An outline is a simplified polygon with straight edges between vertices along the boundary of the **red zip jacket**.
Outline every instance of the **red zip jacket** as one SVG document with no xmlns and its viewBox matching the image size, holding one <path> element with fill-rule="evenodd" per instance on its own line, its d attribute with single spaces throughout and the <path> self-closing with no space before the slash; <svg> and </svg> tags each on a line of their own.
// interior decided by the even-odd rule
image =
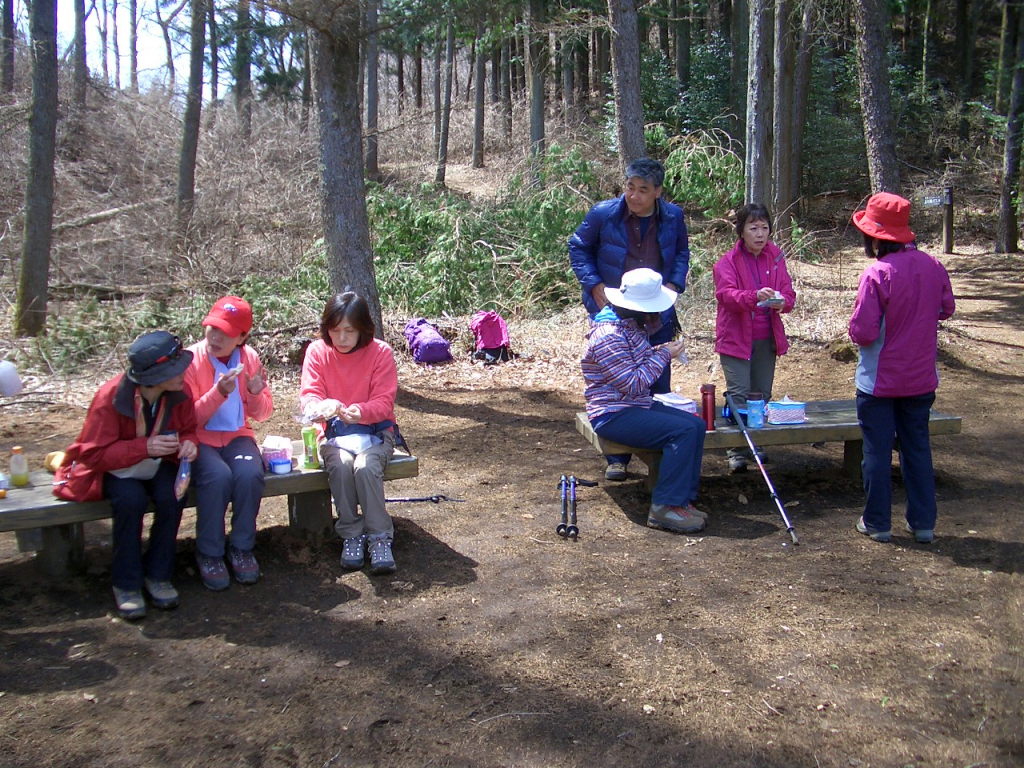
<svg viewBox="0 0 1024 768">
<path fill-rule="evenodd" d="M 78 439 L 67 449 L 64 459 L 55 476 L 53 493 L 61 499 L 77 501 L 94 501 L 102 498 L 103 476 L 109 471 L 127 468 L 149 457 L 146 444 L 148 437 L 137 435 L 135 405 L 136 385 L 121 374 L 102 385 L 94 397 Z M 157 434 L 171 430 L 177 431 L 181 442 L 189 440 L 198 446 L 195 415 L 190 391 L 186 384 L 183 392 L 167 392 L 162 395 L 167 401 L 169 414 L 165 425 L 155 424 L 152 431 Z"/>
<path fill-rule="evenodd" d="M 753 344 L 753 313 L 756 308 L 758 287 L 750 268 L 753 258 L 742 246 L 741 240 L 714 265 L 713 272 L 717 307 L 715 352 L 746 360 L 751 359 Z M 779 311 L 771 310 L 769 318 L 778 356 L 787 353 L 789 346 L 780 313 L 789 313 L 795 305 L 796 296 L 781 248 L 771 242 L 767 242 L 757 260 L 762 265 L 766 256 L 769 264 L 768 275 L 761 275 L 761 287 L 770 287 L 784 295 L 784 303 Z"/>
</svg>

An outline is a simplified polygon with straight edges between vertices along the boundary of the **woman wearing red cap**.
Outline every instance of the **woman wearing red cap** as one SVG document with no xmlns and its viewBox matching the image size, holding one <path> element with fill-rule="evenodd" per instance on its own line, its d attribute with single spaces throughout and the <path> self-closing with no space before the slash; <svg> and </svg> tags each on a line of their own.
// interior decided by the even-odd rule
<svg viewBox="0 0 1024 768">
<path fill-rule="evenodd" d="M 242 584 L 255 584 L 259 577 L 259 566 L 253 554 L 256 531 L 256 521 L 265 484 L 264 465 L 249 419 L 264 421 L 273 413 L 273 400 L 258 354 L 245 344 L 252 326 L 252 310 L 247 302 L 235 296 L 219 298 L 203 322 L 205 338 L 190 348 L 195 358 L 186 373 L 186 382 L 194 395 L 199 451 L 193 470 L 197 507 L 196 537 L 197 563 L 204 586 L 218 592 L 230 586 L 230 577 L 224 559 L 226 553 L 235 578 Z M 225 517 L 229 502 L 233 508 L 229 542 L 225 533 Z"/>
<path fill-rule="evenodd" d="M 849 326 L 850 339 L 860 348 L 856 377 L 858 418 L 863 432 L 864 455 L 862 469 L 866 498 L 865 510 L 856 527 L 858 531 L 884 543 L 891 539 L 891 457 L 895 437 L 899 438 L 900 464 L 907 496 L 906 528 L 918 543 L 932 543 L 937 512 L 929 437 L 929 415 L 938 383 L 937 364 L 937 323 L 952 316 L 956 307 L 949 277 L 941 262 L 916 248 L 914 233 L 909 229 L 910 202 L 896 194 L 880 193 L 870 197 L 866 209 L 853 214 L 853 224 L 863 233 L 866 255 L 876 261 L 863 272 Z"/>
</svg>

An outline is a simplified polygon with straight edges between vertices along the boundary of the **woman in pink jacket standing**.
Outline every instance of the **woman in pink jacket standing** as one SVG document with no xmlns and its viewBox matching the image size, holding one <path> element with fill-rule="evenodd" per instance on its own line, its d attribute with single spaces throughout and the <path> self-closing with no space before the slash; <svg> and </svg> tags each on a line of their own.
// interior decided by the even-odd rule
<svg viewBox="0 0 1024 768">
<path fill-rule="evenodd" d="M 195 355 L 184 379 L 193 393 L 200 446 L 193 470 L 197 504 L 196 540 L 198 568 L 204 585 L 215 592 L 230 587 L 230 576 L 224 560 L 226 554 L 236 580 L 243 584 L 255 584 L 261 572 L 253 553 L 256 533 L 256 521 L 265 485 L 264 464 L 249 420 L 264 421 L 273 413 L 273 400 L 259 356 L 246 343 L 252 324 L 251 306 L 240 297 L 226 296 L 218 299 L 204 320 L 204 339 L 188 349 Z M 229 542 L 225 533 L 225 518 L 229 502 L 233 508 Z"/>
<path fill-rule="evenodd" d="M 713 266 L 717 306 L 715 351 L 719 353 L 728 391 L 739 408 L 744 408 L 749 392 L 760 392 L 766 401 L 771 398 L 777 357 L 786 353 L 789 347 L 781 316 L 794 308 L 796 297 L 781 249 L 771 241 L 772 226 L 770 213 L 764 205 L 748 204 L 738 211 L 736 221 L 737 244 Z M 744 449 L 730 449 L 728 453 L 729 469 L 733 473 L 746 471 L 749 455 Z"/>
</svg>

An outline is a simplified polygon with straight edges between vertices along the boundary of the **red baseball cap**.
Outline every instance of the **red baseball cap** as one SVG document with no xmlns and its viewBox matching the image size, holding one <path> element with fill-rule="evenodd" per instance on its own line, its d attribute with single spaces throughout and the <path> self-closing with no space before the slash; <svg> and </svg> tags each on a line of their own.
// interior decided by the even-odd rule
<svg viewBox="0 0 1024 768">
<path fill-rule="evenodd" d="M 232 337 L 237 337 L 249 332 L 252 326 L 252 311 L 250 305 L 244 300 L 235 296 L 226 296 L 217 300 L 203 322 L 203 326 L 212 326 L 222 331 Z"/>
</svg>

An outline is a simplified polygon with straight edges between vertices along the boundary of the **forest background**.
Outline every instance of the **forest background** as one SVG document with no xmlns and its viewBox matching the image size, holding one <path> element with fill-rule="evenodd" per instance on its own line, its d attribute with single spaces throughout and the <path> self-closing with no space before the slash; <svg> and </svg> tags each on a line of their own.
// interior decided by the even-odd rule
<svg viewBox="0 0 1024 768">
<path fill-rule="evenodd" d="M 392 314 L 441 318 L 491 307 L 512 315 L 549 314 L 579 302 L 564 243 L 591 204 L 618 191 L 624 162 L 645 153 L 667 164 L 666 197 L 682 205 L 690 218 L 695 283 L 732 238 L 728 217 L 745 199 L 769 202 L 791 259 L 827 259 L 851 212 L 872 191 L 890 188 L 924 204 L 950 188 L 956 197 L 958 237 L 991 237 L 999 250 L 1017 250 L 1022 8 L 1009 0 L 917 0 L 854 2 L 810 0 L 599 2 L 255 2 L 74 0 L 75 40 L 57 51 L 54 0 L 3 1 L 4 36 L 0 147 L 1 284 L 8 304 L 5 356 L 56 371 L 107 358 L 142 331 L 156 326 L 193 331 L 212 298 L 229 291 L 247 296 L 270 330 L 288 336 L 313 327 L 325 295 L 351 283 Z M 148 82 L 138 74 L 139 24 L 158 27 L 166 63 Z"/>
</svg>

